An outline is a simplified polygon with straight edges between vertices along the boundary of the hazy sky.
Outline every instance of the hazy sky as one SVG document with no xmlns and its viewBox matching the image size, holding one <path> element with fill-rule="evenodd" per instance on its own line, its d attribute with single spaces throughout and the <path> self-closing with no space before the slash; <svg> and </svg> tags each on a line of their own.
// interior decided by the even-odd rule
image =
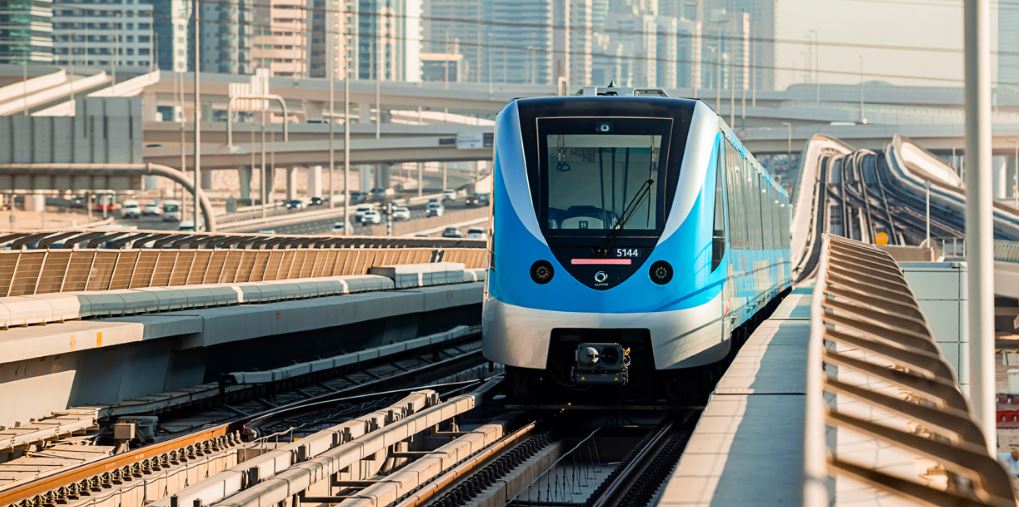
<svg viewBox="0 0 1019 507">
<path fill-rule="evenodd" d="M 938 86 L 960 86 L 963 75 L 962 38 L 962 0 L 776 0 L 776 38 L 780 40 L 776 45 L 776 66 L 785 69 L 792 68 L 801 70 L 776 70 L 776 86 L 781 89 L 790 84 L 804 82 L 805 54 L 810 55 L 810 45 L 804 42 L 812 36 L 810 30 L 816 30 L 820 46 L 820 69 L 849 74 L 821 73 L 821 83 L 859 83 L 860 56 L 862 56 L 864 80 L 881 80 L 893 83 Z M 867 45 L 880 47 L 840 47 L 833 44 Z M 992 6 L 992 49 L 996 23 Z M 943 78 L 948 80 L 934 80 L 930 78 Z M 992 81 L 994 76 L 992 61 Z"/>
</svg>

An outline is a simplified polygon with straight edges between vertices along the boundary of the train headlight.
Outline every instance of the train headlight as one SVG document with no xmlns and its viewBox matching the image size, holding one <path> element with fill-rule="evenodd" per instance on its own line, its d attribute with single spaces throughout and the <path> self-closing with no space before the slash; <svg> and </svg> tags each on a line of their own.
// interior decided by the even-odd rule
<svg viewBox="0 0 1019 507">
<path fill-rule="evenodd" d="M 669 282 L 673 277 L 673 268 L 669 263 L 663 260 L 659 260 L 652 264 L 649 271 L 649 275 L 652 281 L 657 284 L 663 285 Z"/>
<path fill-rule="evenodd" d="M 554 274 L 554 269 L 550 262 L 544 260 L 540 260 L 533 263 L 530 269 L 530 276 L 537 284 L 547 284 L 552 278 Z"/>
</svg>

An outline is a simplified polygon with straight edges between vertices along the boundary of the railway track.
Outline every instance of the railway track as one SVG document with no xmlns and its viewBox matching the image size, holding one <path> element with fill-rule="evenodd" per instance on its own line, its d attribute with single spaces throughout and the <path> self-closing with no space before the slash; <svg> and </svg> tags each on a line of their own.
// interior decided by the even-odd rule
<svg viewBox="0 0 1019 507">
<path fill-rule="evenodd" d="M 205 398 L 201 405 L 161 415 L 161 432 L 155 442 L 133 450 L 108 456 L 80 466 L 70 467 L 0 491 L 0 506 L 34 507 L 61 504 L 96 504 L 95 498 L 118 498 L 116 505 L 142 505 L 163 496 L 151 482 L 167 481 L 169 471 L 201 476 L 214 474 L 237 464 L 238 449 L 253 438 L 270 434 L 277 440 L 299 438 L 339 418 L 379 404 L 411 389 L 435 381 L 445 381 L 441 385 L 453 393 L 465 384 L 466 379 L 479 377 L 487 371 L 481 354 L 479 337 L 476 333 L 461 340 L 438 347 L 373 362 L 356 370 L 344 369 L 292 381 L 278 391 L 263 386 L 219 398 Z M 126 504 L 123 497 L 110 494 L 125 490 L 131 493 Z M 323 410 L 332 410 L 318 417 L 308 415 Z"/>
</svg>

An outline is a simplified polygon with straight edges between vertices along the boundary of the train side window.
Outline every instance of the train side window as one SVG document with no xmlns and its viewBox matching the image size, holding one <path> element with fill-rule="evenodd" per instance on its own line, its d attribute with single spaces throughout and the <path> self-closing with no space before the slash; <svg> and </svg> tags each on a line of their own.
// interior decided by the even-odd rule
<svg viewBox="0 0 1019 507">
<path fill-rule="evenodd" d="M 711 270 L 713 271 L 720 265 L 725 249 L 724 197 L 724 192 L 723 187 L 724 183 L 726 166 L 725 145 L 720 143 L 718 152 L 716 172 L 714 213 L 713 224 L 712 247 L 712 259 Z"/>
</svg>

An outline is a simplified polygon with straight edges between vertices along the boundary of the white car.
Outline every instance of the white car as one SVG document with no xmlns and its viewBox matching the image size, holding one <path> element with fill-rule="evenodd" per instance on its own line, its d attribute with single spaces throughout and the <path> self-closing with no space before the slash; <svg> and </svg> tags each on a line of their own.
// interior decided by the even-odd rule
<svg viewBox="0 0 1019 507">
<path fill-rule="evenodd" d="M 181 205 L 180 201 L 169 200 L 163 201 L 162 206 L 163 212 L 162 214 L 164 222 L 171 221 L 180 221 L 182 217 L 181 213 L 182 213 Z"/>
<path fill-rule="evenodd" d="M 142 211 L 142 216 L 158 216 L 162 215 L 162 210 L 161 206 L 157 203 L 148 203 L 143 206 Z"/>
<path fill-rule="evenodd" d="M 381 224 L 381 214 L 377 210 L 371 209 L 363 214 L 360 219 L 360 222 L 365 225 L 372 224 Z"/>
<path fill-rule="evenodd" d="M 457 195 L 457 191 L 453 189 L 445 189 L 443 192 L 443 200 L 448 200 L 453 201 L 456 199 Z"/>
<path fill-rule="evenodd" d="M 356 222 L 361 222 L 363 217 L 367 212 L 371 211 L 375 211 L 375 207 L 372 205 L 363 204 L 365 205 L 360 205 L 355 208 L 354 218 Z"/>
<path fill-rule="evenodd" d="M 345 221 L 337 221 L 332 224 L 332 231 L 336 233 L 341 233 L 350 228 L 348 223 L 343 222 Z"/>
<path fill-rule="evenodd" d="M 194 221 L 189 220 L 188 221 L 184 221 L 179 224 L 178 229 L 180 231 L 195 231 Z"/>
<path fill-rule="evenodd" d="M 442 203 L 436 201 L 432 201 L 427 204 L 426 211 L 426 215 L 430 217 L 433 216 L 442 216 L 444 213 L 444 207 Z"/>
<path fill-rule="evenodd" d="M 392 218 L 394 221 L 401 220 L 410 220 L 411 216 L 410 211 L 407 207 L 399 206 L 392 206 Z"/>
<path fill-rule="evenodd" d="M 479 239 L 483 240 L 488 238 L 484 228 L 471 227 L 467 229 L 466 238 L 469 239 Z"/>
<path fill-rule="evenodd" d="M 142 212 L 140 204 L 137 200 L 125 200 L 122 205 L 121 214 L 122 218 L 140 218 Z"/>
</svg>

